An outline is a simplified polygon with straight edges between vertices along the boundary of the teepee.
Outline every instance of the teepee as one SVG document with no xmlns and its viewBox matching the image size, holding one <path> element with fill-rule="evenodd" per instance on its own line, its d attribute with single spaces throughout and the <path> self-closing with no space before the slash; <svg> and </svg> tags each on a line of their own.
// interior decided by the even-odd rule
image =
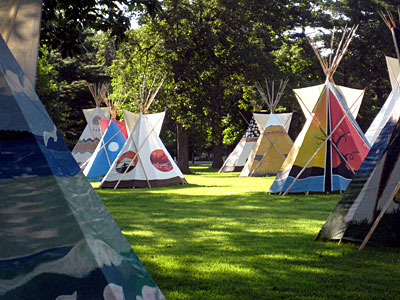
<svg viewBox="0 0 400 300">
<path fill-rule="evenodd" d="M 378 137 L 380 133 L 388 121 L 392 114 L 392 112 L 396 107 L 400 105 L 400 100 L 395 93 L 390 93 L 384 104 L 376 116 L 365 134 L 366 137 L 371 145 L 373 145 Z M 398 85 L 399 65 L 399 60 L 386 56 L 386 63 L 387 63 L 392 90 L 396 89 Z"/>
<path fill-rule="evenodd" d="M 68 299 L 80 300 L 85 299 L 166 299 L 163 295 L 138 258 L 108 211 L 81 171 L 34 90 L 29 79 L 24 73 L 0 36 L 0 150 L 0 201 L 1 205 L 0 232 L 0 299 L 30 299 L 35 298 L 43 300 Z"/>
<path fill-rule="evenodd" d="M 323 59 L 312 42 L 310 42 L 320 62 L 326 76 L 325 84 L 294 92 L 302 105 L 302 108 L 308 112 L 306 123 L 295 142 L 269 191 L 273 193 L 281 193 L 310 192 L 308 191 L 321 192 L 342 191 L 346 189 L 354 174 L 361 164 L 369 150 L 369 144 L 355 120 L 356 112 L 353 108 L 360 105 L 364 91 L 351 89 L 335 85 L 332 77 L 345 53 L 357 27 L 353 27 L 348 34 L 344 31 L 335 55 L 330 54 L 328 60 Z M 334 38 L 332 33 L 332 44 Z"/>
<path fill-rule="evenodd" d="M 107 173 L 116 158 L 121 150 L 127 138 L 127 131 L 125 122 L 117 121 L 117 114 L 122 101 L 113 101 L 104 96 L 103 99 L 107 106 L 112 119 L 108 120 L 100 119 L 99 121 L 103 134 L 94 152 L 86 163 L 81 166 L 86 177 L 91 181 L 98 182 L 102 180 Z"/>
<path fill-rule="evenodd" d="M 287 132 L 288 132 L 292 116 L 292 113 L 286 113 L 276 114 L 275 110 L 287 84 L 288 80 L 282 80 L 275 95 L 275 87 L 273 81 L 270 90 L 268 82 L 266 79 L 267 94 L 265 93 L 261 85 L 257 82 L 255 85 L 258 91 L 270 110 L 265 123 L 255 146 L 252 150 L 246 163 L 239 177 L 266 176 L 276 175 L 292 146 L 293 142 Z M 260 114 L 254 114 L 256 121 L 260 116 Z M 261 120 L 257 123 L 262 124 Z"/>
<path fill-rule="evenodd" d="M 360 250 L 368 243 L 378 245 L 400 246 L 400 191 L 400 105 L 393 105 L 388 111 L 386 103 L 399 103 L 400 99 L 400 77 L 398 76 L 387 101 L 381 110 L 390 115 L 381 118 L 381 128 L 373 146 L 344 194 L 320 231 L 316 239 L 339 240 L 362 242 Z M 392 16 L 388 19 L 382 16 L 392 31 L 396 27 Z M 397 54 L 399 44 L 394 40 Z M 400 64 L 400 56 L 396 63 Z"/>
<path fill-rule="evenodd" d="M 101 127 L 100 119 L 104 119 L 106 120 L 110 119 L 110 113 L 109 108 L 105 107 L 100 107 L 103 100 L 106 96 L 107 91 L 109 87 L 109 83 L 102 83 L 97 85 L 92 83 L 87 83 L 89 89 L 95 101 L 96 107 L 89 109 L 83 109 L 83 113 L 87 123 L 78 141 L 72 150 L 72 154 L 79 166 L 84 165 L 90 158 L 94 152 L 104 132 Z"/>
<path fill-rule="evenodd" d="M 242 171 L 244 166 L 260 135 L 260 132 L 265 124 L 267 119 L 267 115 L 260 115 L 256 121 L 254 113 L 252 118 L 249 122 L 242 116 L 246 122 L 247 122 L 248 126 L 244 134 L 234 149 L 229 155 L 224 162 L 222 166 L 219 171 L 220 173 L 229 172 L 238 172 Z M 262 106 L 259 105 L 257 101 L 252 101 L 251 103 L 253 106 L 255 111 L 257 112 L 261 110 Z M 257 122 L 262 122 L 262 126 L 260 123 Z"/>
<path fill-rule="evenodd" d="M 157 76 L 155 76 L 150 87 L 146 89 L 146 83 L 144 78 L 142 84 L 139 80 L 138 96 L 134 97 L 136 104 L 140 111 L 140 114 L 135 114 L 124 110 L 124 117 L 128 127 L 129 136 L 117 158 L 115 160 L 107 174 L 101 182 L 100 188 L 124 188 L 149 187 L 167 186 L 187 183 L 182 173 L 172 158 L 159 137 L 160 132 L 165 113 L 147 114 L 148 109 L 154 100 L 164 80 L 164 77 L 157 83 Z"/>
</svg>

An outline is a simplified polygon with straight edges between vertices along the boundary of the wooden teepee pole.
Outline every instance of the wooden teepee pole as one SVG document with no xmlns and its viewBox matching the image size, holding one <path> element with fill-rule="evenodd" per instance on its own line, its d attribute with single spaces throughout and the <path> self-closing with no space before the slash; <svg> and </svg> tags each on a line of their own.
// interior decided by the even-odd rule
<svg viewBox="0 0 400 300">
<path fill-rule="evenodd" d="M 148 101 L 147 100 L 144 110 L 145 114 L 146 113 L 150 106 L 153 102 L 161 87 L 166 77 L 165 74 L 160 81 L 156 89 L 151 95 L 151 96 Z"/>
<path fill-rule="evenodd" d="M 343 33 L 335 54 L 332 59 L 332 53 L 330 53 L 328 61 L 324 60 L 321 55 L 316 46 L 314 41 L 312 41 L 307 35 L 306 37 L 313 50 L 317 57 L 326 76 L 329 81 L 333 81 L 332 78 L 338 67 L 347 50 L 350 43 L 353 38 L 358 27 L 358 25 L 354 25 L 351 29 L 349 33 L 347 33 L 347 24 L 344 29 Z M 334 32 L 332 32 L 331 39 L 331 51 L 333 50 Z"/>
<path fill-rule="evenodd" d="M 96 107 L 100 107 L 101 103 L 106 96 L 106 94 L 109 88 L 110 84 L 109 82 L 100 83 L 96 84 L 97 83 L 92 83 L 86 82 L 87 85 L 95 101 L 96 105 Z"/>
<path fill-rule="evenodd" d="M 275 95 L 275 85 L 273 80 L 271 86 L 271 91 L 269 86 L 269 84 L 267 79 L 265 79 L 267 92 L 265 93 L 264 89 L 263 88 L 259 82 L 255 82 L 255 86 L 259 93 L 262 98 L 267 105 L 271 112 L 273 114 L 282 96 L 288 82 L 288 79 L 282 80 L 281 79 L 279 87 Z"/>
<path fill-rule="evenodd" d="M 381 11 L 379 11 L 379 13 L 381 17 L 387 26 L 390 30 L 392 34 L 392 37 L 394 42 L 396 54 L 400 65 L 400 48 L 399 50 L 400 44 L 397 44 L 397 41 L 395 33 L 396 23 L 394 18 L 391 12 L 387 12 L 387 16 Z M 399 18 L 400 20 L 400 8 L 398 8 L 398 12 Z"/>
</svg>

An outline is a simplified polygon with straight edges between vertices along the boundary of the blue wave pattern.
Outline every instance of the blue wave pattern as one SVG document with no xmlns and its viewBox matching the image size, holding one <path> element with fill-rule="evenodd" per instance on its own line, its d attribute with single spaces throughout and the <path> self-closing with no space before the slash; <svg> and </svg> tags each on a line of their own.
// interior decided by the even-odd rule
<svg viewBox="0 0 400 300">
<path fill-rule="evenodd" d="M 57 142 L 54 142 L 53 138 L 46 142 L 46 147 L 42 136 L 35 136 L 29 132 L 5 131 L 0 130 L 0 178 L 9 178 L 29 176 L 48 176 L 52 175 L 61 176 L 74 176 L 80 171 L 79 167 L 71 155 L 62 138 L 57 130 Z"/>
<path fill-rule="evenodd" d="M 120 254 L 102 241 L 87 237 L 87 239 L 79 242 L 72 248 L 66 248 L 50 249 L 28 257 L 20 258 L 20 262 L 29 262 L 29 267 L 25 273 L 10 279 L 0 279 L 0 300 L 9 300 L 30 299 L 30 295 L 37 292 L 41 300 L 53 300 L 62 295 L 76 295 L 75 299 L 103 299 L 104 293 L 108 286 L 118 287 L 116 291 L 123 297 L 118 299 L 136 299 L 142 296 L 143 289 L 152 291 L 154 299 L 165 299 L 161 292 L 153 282 L 149 281 L 147 272 L 132 250 L 124 254 Z M 15 265 L 18 260 L 14 260 L 0 262 L 0 266 Z"/>
</svg>

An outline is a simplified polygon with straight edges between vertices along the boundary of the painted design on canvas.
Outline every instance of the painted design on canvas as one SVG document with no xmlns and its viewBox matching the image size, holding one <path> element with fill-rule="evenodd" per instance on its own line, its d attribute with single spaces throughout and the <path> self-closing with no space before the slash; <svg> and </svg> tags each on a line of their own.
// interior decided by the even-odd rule
<svg viewBox="0 0 400 300">
<path fill-rule="evenodd" d="M 138 162 L 138 157 L 134 151 L 127 151 L 126 153 L 122 154 L 120 158 L 117 161 L 116 166 L 116 170 L 118 173 L 123 174 L 131 172 L 136 166 Z M 133 162 L 131 161 L 134 160 Z"/>
<path fill-rule="evenodd" d="M 152 151 L 150 155 L 150 160 L 153 166 L 158 170 L 164 172 L 168 172 L 172 170 L 173 170 L 173 166 L 168 157 L 161 148 L 156 150 Z"/>
</svg>

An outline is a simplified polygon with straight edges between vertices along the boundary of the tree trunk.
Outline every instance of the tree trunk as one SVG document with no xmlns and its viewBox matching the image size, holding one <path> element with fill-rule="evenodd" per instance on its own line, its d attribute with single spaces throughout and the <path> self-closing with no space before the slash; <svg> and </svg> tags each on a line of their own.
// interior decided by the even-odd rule
<svg viewBox="0 0 400 300">
<path fill-rule="evenodd" d="M 219 169 L 223 165 L 222 152 L 222 145 L 221 141 L 218 141 L 217 143 L 213 145 L 213 161 L 212 166 L 213 168 L 217 168 Z"/>
<path fill-rule="evenodd" d="M 183 174 L 188 174 L 190 173 L 189 166 L 189 147 L 188 134 L 181 123 L 177 122 L 177 164 Z"/>
</svg>

